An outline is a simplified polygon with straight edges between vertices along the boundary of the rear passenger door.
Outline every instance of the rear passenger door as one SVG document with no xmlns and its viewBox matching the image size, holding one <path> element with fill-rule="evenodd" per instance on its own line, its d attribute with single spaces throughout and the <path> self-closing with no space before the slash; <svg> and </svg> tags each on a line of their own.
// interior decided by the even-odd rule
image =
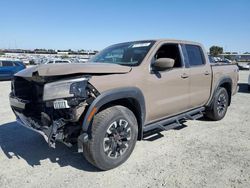
<svg viewBox="0 0 250 188">
<path fill-rule="evenodd" d="M 190 96 L 188 108 L 190 109 L 202 106 L 207 102 L 210 96 L 211 82 L 211 67 L 209 63 L 206 63 L 206 60 L 203 51 L 201 47 L 197 45 L 192 45 L 188 44 L 183 46 L 185 46 L 184 52 L 185 51 L 184 55 L 188 62 L 189 72 L 189 94 L 190 92 L 189 98 Z"/>
</svg>

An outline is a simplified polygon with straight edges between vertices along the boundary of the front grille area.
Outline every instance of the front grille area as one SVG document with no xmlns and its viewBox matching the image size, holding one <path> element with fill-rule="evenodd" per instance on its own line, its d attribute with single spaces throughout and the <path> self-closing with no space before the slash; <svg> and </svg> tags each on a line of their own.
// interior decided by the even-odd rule
<svg viewBox="0 0 250 188">
<path fill-rule="evenodd" d="M 42 112 L 44 111 L 44 106 L 45 106 L 42 100 L 43 94 L 43 85 L 32 81 L 25 80 L 24 78 L 18 77 L 14 77 L 14 79 L 12 83 L 12 95 L 18 98 L 29 102 L 28 103 L 26 106 L 24 111 L 23 112 L 26 116 L 31 117 L 33 117 L 37 119 L 40 119 L 41 113 Z"/>
<path fill-rule="evenodd" d="M 34 102 L 42 102 L 43 92 L 43 86 L 42 84 L 34 83 L 36 82 L 26 80 L 20 77 L 14 77 L 13 84 L 13 94 L 17 97 L 24 100 L 28 100 Z"/>
</svg>

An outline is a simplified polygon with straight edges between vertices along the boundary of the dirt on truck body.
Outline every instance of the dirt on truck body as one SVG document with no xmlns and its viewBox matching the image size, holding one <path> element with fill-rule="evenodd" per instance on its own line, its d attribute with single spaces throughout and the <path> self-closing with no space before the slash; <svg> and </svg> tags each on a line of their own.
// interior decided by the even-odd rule
<svg viewBox="0 0 250 188">
<path fill-rule="evenodd" d="M 83 152 L 86 159 L 99 169 L 106 170 L 114 168 L 126 161 L 134 149 L 136 141 L 140 140 L 154 132 L 171 129 L 179 126 L 188 119 L 198 119 L 205 115 L 213 120 L 219 120 L 223 118 L 231 101 L 231 97 L 237 92 L 238 72 L 237 66 L 232 64 L 222 65 L 211 65 L 205 50 L 201 44 L 193 42 L 173 40 L 145 40 L 116 44 L 105 49 L 92 58 L 87 64 L 53 64 L 35 66 L 24 70 L 16 74 L 12 82 L 12 90 L 10 94 L 10 104 L 20 124 L 38 132 L 44 136 L 50 147 L 55 147 L 56 141 L 61 141 L 68 146 L 77 143 L 79 152 Z"/>
</svg>

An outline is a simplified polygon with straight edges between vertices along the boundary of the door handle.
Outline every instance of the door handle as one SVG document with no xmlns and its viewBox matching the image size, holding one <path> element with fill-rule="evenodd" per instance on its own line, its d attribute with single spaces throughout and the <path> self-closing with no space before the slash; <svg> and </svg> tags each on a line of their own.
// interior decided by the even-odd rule
<svg viewBox="0 0 250 188">
<path fill-rule="evenodd" d="M 188 74 L 184 73 L 181 75 L 181 79 L 182 77 L 184 79 L 189 77 Z"/>
<path fill-rule="evenodd" d="M 209 71 L 205 71 L 204 75 L 210 75 Z"/>
</svg>

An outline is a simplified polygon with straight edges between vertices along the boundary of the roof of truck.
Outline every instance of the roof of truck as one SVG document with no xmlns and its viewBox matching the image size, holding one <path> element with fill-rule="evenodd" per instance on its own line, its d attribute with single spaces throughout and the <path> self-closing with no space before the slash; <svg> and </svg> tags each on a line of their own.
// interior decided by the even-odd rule
<svg viewBox="0 0 250 188">
<path fill-rule="evenodd" d="M 170 39 L 165 38 L 167 39 L 161 38 L 163 39 L 147 39 L 143 40 L 129 41 L 132 42 L 148 42 L 152 41 L 159 42 L 164 42 L 175 43 L 190 44 L 202 46 L 202 44 L 200 43 L 186 40 Z"/>
<path fill-rule="evenodd" d="M 164 41 L 179 43 L 191 44 L 195 44 L 202 45 L 200 43 L 192 41 L 184 40 L 170 39 L 156 39 L 156 41 L 161 41 L 159 42 Z"/>
</svg>

